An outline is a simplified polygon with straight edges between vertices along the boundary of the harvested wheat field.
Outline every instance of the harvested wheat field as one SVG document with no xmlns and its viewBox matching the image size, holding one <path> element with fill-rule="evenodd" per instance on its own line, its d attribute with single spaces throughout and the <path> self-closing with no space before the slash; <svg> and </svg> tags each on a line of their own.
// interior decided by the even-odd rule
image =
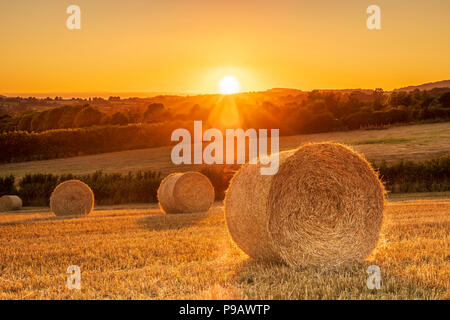
<svg viewBox="0 0 450 320">
<path fill-rule="evenodd" d="M 207 213 L 184 215 L 163 215 L 156 204 L 148 206 L 142 205 L 98 208 L 88 216 L 80 218 L 54 216 L 47 208 L 27 208 L 20 211 L 0 214 L 0 299 L 117 299 L 124 298 L 147 299 L 382 299 L 449 299 L 450 275 L 449 245 L 450 241 L 450 201 L 449 197 L 442 199 L 397 201 L 387 203 L 380 239 L 375 250 L 365 262 L 329 269 L 317 267 L 292 268 L 279 264 L 257 263 L 239 250 L 229 237 L 221 204 L 217 202 Z M 81 291 L 66 289 L 67 269 L 71 264 L 80 266 L 82 274 Z M 369 290 L 366 286 L 368 275 L 365 270 L 371 263 L 381 267 L 382 284 L 380 290 Z"/>
</svg>

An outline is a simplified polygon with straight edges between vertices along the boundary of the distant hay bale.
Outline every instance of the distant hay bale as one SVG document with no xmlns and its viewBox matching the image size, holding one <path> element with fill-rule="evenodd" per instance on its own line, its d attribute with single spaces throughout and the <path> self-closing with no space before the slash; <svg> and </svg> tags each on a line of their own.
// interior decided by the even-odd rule
<svg viewBox="0 0 450 320">
<path fill-rule="evenodd" d="M 198 172 L 187 172 L 183 173 L 174 173 L 167 176 L 161 183 L 157 194 L 160 207 L 165 213 L 186 213 L 203 212 L 208 211 L 214 201 L 215 196 L 214 189 L 209 179 L 204 175 Z"/>
<path fill-rule="evenodd" d="M 68 180 L 58 185 L 54 190 L 50 198 L 50 205 L 51 211 L 55 213 L 58 216 L 66 216 L 73 215 L 84 216 L 89 214 L 93 210 L 94 202 L 94 195 L 90 187 L 86 184 L 78 180 Z"/>
<path fill-rule="evenodd" d="M 18 210 L 22 208 L 22 202 L 21 198 L 15 195 L 5 195 L 1 197 L 0 198 L 0 211 L 6 212 L 7 211 Z"/>
<path fill-rule="evenodd" d="M 384 188 L 377 174 L 363 157 L 348 147 L 333 143 L 318 143 L 305 145 L 297 149 L 279 153 L 279 172 L 272 176 L 264 176 L 260 174 L 261 164 L 243 166 L 232 180 L 225 199 L 226 220 L 230 235 L 241 249 L 255 259 L 284 262 L 292 266 L 304 266 L 311 265 L 334 266 L 349 262 L 364 260 L 376 246 L 382 221 L 384 201 Z"/>
</svg>

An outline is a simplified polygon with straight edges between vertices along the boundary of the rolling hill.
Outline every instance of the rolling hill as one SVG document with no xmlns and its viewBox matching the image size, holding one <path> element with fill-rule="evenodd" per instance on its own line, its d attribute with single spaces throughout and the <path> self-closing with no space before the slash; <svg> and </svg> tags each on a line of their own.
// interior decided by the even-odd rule
<svg viewBox="0 0 450 320">
<path fill-rule="evenodd" d="M 430 90 L 436 88 L 443 88 L 450 87 L 450 80 L 444 80 L 442 81 L 432 82 L 414 86 L 409 86 L 393 90 L 394 91 L 403 91 L 407 92 L 417 90 L 415 89 L 424 90 Z"/>
</svg>

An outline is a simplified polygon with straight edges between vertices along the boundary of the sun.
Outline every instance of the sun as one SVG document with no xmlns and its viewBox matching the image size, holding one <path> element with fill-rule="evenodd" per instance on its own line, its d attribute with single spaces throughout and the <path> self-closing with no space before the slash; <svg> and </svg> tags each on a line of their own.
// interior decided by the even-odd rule
<svg viewBox="0 0 450 320">
<path fill-rule="evenodd" d="M 240 90 L 240 86 L 239 82 L 235 77 L 231 76 L 225 76 L 220 80 L 219 85 L 219 90 L 221 94 L 234 94 L 239 92 Z"/>
</svg>

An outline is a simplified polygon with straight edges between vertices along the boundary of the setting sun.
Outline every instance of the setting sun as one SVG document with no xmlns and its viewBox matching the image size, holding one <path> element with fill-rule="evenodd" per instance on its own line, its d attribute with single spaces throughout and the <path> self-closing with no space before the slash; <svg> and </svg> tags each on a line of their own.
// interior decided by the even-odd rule
<svg viewBox="0 0 450 320">
<path fill-rule="evenodd" d="M 240 85 L 238 80 L 235 77 L 231 76 L 226 76 L 221 79 L 219 83 L 219 89 L 220 93 L 225 94 L 231 94 L 238 93 L 240 89 Z"/>
</svg>

